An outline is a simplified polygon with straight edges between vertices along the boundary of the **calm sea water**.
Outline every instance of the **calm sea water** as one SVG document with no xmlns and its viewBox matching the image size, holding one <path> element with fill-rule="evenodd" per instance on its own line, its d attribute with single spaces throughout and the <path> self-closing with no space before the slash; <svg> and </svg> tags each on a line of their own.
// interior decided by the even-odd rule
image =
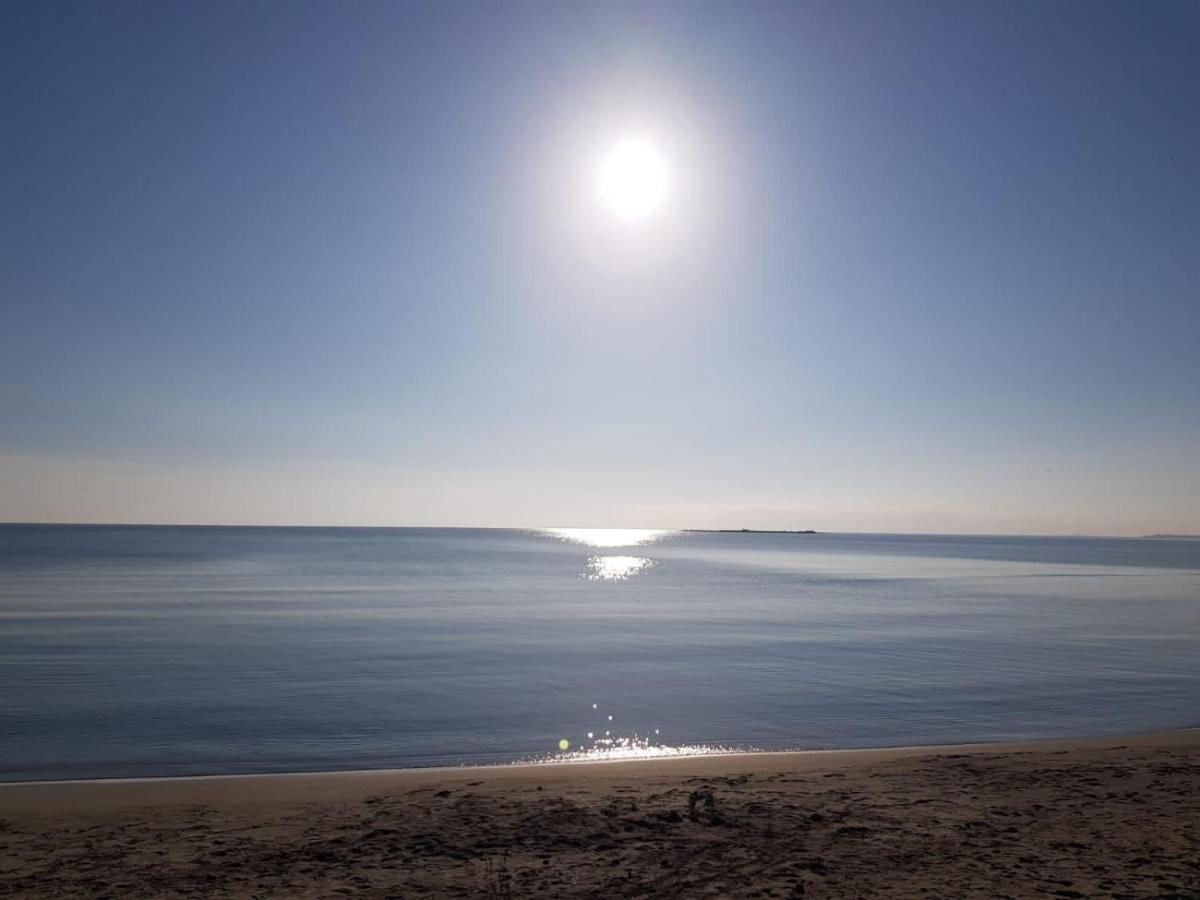
<svg viewBox="0 0 1200 900">
<path fill-rule="evenodd" d="M 342 769 L 495 762 L 541 757 L 692 752 L 700 748 L 816 748 L 1095 735 L 1200 725 L 1200 541 L 865 535 L 806 535 L 438 529 L 341 529 L 0 526 L 0 780 Z"/>
</svg>

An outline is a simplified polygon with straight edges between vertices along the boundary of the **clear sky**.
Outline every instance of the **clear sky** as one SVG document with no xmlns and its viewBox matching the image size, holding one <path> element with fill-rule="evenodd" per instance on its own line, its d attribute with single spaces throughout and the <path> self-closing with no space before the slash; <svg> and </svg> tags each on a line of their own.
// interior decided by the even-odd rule
<svg viewBox="0 0 1200 900">
<path fill-rule="evenodd" d="M 9 3 L 0 12 L 0 520 L 247 523 L 760 527 L 848 530 L 1086 533 L 1200 532 L 1200 5 L 1194 2 L 574 3 Z M 651 144 L 666 174 L 660 205 L 634 222 L 613 214 L 596 193 L 605 154 L 629 137 Z"/>
</svg>

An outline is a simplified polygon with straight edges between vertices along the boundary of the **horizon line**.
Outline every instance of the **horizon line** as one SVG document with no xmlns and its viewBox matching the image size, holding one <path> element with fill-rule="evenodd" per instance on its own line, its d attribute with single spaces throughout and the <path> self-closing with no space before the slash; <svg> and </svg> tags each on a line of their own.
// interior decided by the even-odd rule
<svg viewBox="0 0 1200 900">
<path fill-rule="evenodd" d="M 188 528 L 261 529 L 265 528 L 371 530 L 413 530 L 422 529 L 467 530 L 539 531 L 557 528 L 585 528 L 599 530 L 646 530 L 680 532 L 737 534 L 741 533 L 858 536 L 905 536 L 1067 538 L 1112 539 L 1118 540 L 1167 539 L 1200 539 L 1200 534 L 1170 533 L 1113 534 L 1012 532 L 961 532 L 927 531 L 898 532 L 890 531 L 840 531 L 739 528 L 713 528 L 637 526 L 470 525 L 369 525 L 292 523 L 138 522 L 0 521 L 0 527 L 103 527 L 126 528 Z"/>
</svg>

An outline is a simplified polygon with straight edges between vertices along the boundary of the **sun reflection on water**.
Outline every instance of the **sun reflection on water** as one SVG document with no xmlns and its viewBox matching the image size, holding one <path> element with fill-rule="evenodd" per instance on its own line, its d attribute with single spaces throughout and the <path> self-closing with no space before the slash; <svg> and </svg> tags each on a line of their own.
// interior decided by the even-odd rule
<svg viewBox="0 0 1200 900">
<path fill-rule="evenodd" d="M 656 542 L 675 532 L 662 529 L 618 529 L 596 528 L 545 528 L 540 533 L 568 542 L 577 543 L 599 548 L 610 548 L 642 545 Z"/>
<path fill-rule="evenodd" d="M 653 561 L 647 558 L 628 556 L 593 556 L 587 560 L 587 569 L 583 574 L 588 580 L 597 581 L 622 581 L 642 572 L 654 565 Z"/>
<path fill-rule="evenodd" d="M 634 734 L 629 737 L 596 738 L 588 744 L 540 757 L 538 761 L 555 763 L 611 761 L 624 760 L 668 758 L 686 756 L 725 755 L 745 751 L 716 745 L 671 745 L 659 743 L 653 738 Z"/>
<path fill-rule="evenodd" d="M 675 745 L 663 742 L 658 728 L 647 734 L 633 733 L 628 735 L 614 734 L 611 727 L 603 730 L 588 730 L 585 739 L 573 740 L 565 735 L 557 743 L 558 751 L 538 755 L 523 762 L 559 763 L 671 758 L 675 757 L 721 755 L 745 752 L 753 748 L 700 744 Z M 598 704 L 592 703 L 592 709 L 597 711 L 603 724 L 611 725 L 614 715 L 598 710 Z"/>
</svg>

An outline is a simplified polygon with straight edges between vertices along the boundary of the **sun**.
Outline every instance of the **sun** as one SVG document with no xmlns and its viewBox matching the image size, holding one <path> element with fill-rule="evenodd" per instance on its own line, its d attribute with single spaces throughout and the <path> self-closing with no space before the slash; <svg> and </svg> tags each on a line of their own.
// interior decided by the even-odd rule
<svg viewBox="0 0 1200 900">
<path fill-rule="evenodd" d="M 657 146 L 649 140 L 638 137 L 627 137 L 615 143 L 601 163 L 598 175 L 597 192 L 601 203 L 621 220 L 629 222 L 647 219 L 660 209 L 667 192 L 669 179 L 666 161 Z"/>
</svg>

